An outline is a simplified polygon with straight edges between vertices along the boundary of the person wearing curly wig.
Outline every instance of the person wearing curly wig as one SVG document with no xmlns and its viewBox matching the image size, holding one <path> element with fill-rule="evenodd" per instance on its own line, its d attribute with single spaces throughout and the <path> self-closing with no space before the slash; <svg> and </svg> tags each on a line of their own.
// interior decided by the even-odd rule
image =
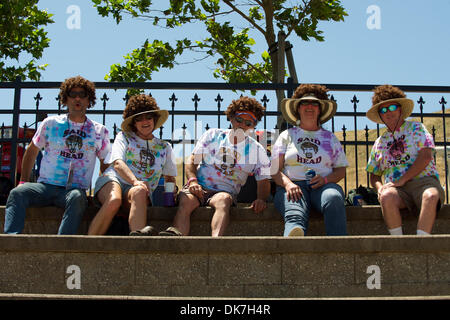
<svg viewBox="0 0 450 320">
<path fill-rule="evenodd" d="M 88 235 L 101 235 L 106 233 L 109 228 L 114 217 L 122 206 L 125 210 L 129 211 L 129 236 L 150 236 L 158 234 L 153 226 L 147 225 L 147 207 L 151 202 L 152 194 L 158 185 L 160 178 L 164 175 L 164 181 L 174 183 L 177 172 L 171 146 L 170 144 L 154 136 L 153 132 L 161 127 L 168 117 L 168 111 L 159 109 L 154 98 L 141 93 L 130 98 L 123 113 L 124 120 L 121 125 L 122 131 L 117 134 L 110 154 L 105 162 L 111 164 L 105 172 L 98 179 L 95 185 L 94 199 L 96 203 L 100 202 L 102 206 L 90 224 Z"/>
<path fill-rule="evenodd" d="M 337 106 L 334 101 L 329 100 L 326 86 L 311 84 L 302 84 L 295 91 L 293 97 L 282 101 L 281 109 L 284 119 L 293 126 L 280 134 L 272 148 L 272 164 L 271 169 L 272 177 L 277 186 L 274 198 L 274 205 L 284 218 L 284 236 L 304 236 L 307 231 L 311 207 L 324 215 L 326 235 L 347 235 L 346 216 L 343 190 L 337 183 L 345 177 L 348 162 L 339 141 L 333 133 L 321 127 L 321 125 L 332 118 L 336 111 Z M 314 177 L 307 177 L 310 170 Z"/>
<path fill-rule="evenodd" d="M 407 98 L 403 91 L 397 87 L 390 85 L 382 85 L 374 89 L 374 94 L 372 98 L 372 106 L 366 114 L 369 119 L 379 124 L 385 124 L 387 129 L 374 143 L 366 169 L 370 174 L 371 185 L 377 189 L 379 199 L 384 219 L 390 234 L 399 235 L 403 234 L 400 210 L 406 208 L 414 212 L 419 212 L 417 235 L 426 235 L 431 233 L 437 213 L 444 201 L 444 191 L 439 181 L 439 176 L 433 156 L 435 145 L 432 137 L 423 124 L 419 122 L 405 120 L 411 115 L 414 105 L 413 101 Z M 384 183 L 381 181 L 384 176 Z"/>
<path fill-rule="evenodd" d="M 265 109 L 257 100 L 247 97 L 242 97 L 231 102 L 225 113 L 231 124 L 232 129 L 211 129 L 205 132 L 197 143 L 185 167 L 187 182 L 180 192 L 179 199 L 179 206 L 172 226 L 159 234 L 165 236 L 175 236 L 188 235 L 190 230 L 190 215 L 197 207 L 208 205 L 215 209 L 211 224 L 211 235 L 215 237 L 224 235 L 230 219 L 230 207 L 236 203 L 236 198 L 241 188 L 245 183 L 249 174 L 253 173 L 257 182 L 257 199 L 252 202 L 251 207 L 255 213 L 261 213 L 266 207 L 266 200 L 270 192 L 270 163 L 265 148 L 250 135 L 264 114 Z"/>
<path fill-rule="evenodd" d="M 6 207 L 5 224 L 5 233 L 19 233 L 23 231 L 26 207 L 52 206 L 63 207 L 65 211 L 57 234 L 76 234 L 87 204 L 86 190 L 90 187 L 96 159 L 100 160 L 101 171 L 106 168 L 103 162 L 110 150 L 110 143 L 108 130 L 101 124 L 91 120 L 86 115 L 87 109 L 95 105 L 95 85 L 79 75 L 65 80 L 60 87 L 60 101 L 68 110 L 67 114 L 51 116 L 43 120 L 35 134 L 24 155 L 22 166 L 22 176 L 18 186 L 10 193 Z M 37 156 L 42 148 L 43 154 L 40 170 L 40 174 L 37 183 L 30 182 L 30 175 Z"/>
</svg>

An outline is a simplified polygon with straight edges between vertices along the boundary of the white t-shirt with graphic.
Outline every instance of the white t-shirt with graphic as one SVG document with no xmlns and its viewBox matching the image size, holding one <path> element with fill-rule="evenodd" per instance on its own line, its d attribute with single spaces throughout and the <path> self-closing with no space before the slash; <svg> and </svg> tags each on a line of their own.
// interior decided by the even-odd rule
<svg viewBox="0 0 450 320">
<path fill-rule="evenodd" d="M 232 130 L 216 129 L 210 129 L 204 133 L 196 145 L 192 153 L 197 155 L 204 154 L 203 159 L 198 168 L 197 175 L 198 182 L 201 186 L 212 190 L 229 192 L 233 195 L 237 195 L 247 179 L 248 175 L 254 174 L 256 180 L 270 179 L 270 161 L 265 150 L 262 145 L 253 138 L 247 136 L 242 142 L 235 144 L 230 142 L 230 134 Z"/>
<path fill-rule="evenodd" d="M 86 118 L 85 123 L 79 123 L 69 120 L 67 115 L 59 115 L 57 116 L 51 116 L 43 120 L 33 137 L 32 141 L 38 148 L 43 149 L 43 157 L 41 161 L 40 174 L 38 182 L 46 183 L 59 186 L 66 186 L 68 180 L 69 168 L 72 167 L 73 176 L 71 186 L 76 188 L 89 189 L 95 165 L 96 158 L 103 159 L 107 156 L 111 149 L 108 130 L 101 124 Z"/>
<path fill-rule="evenodd" d="M 322 128 L 316 131 L 308 131 L 298 127 L 293 127 L 284 131 L 280 134 L 272 148 L 272 165 L 277 167 L 279 155 L 285 155 L 284 167 L 282 172 L 293 181 L 297 181 L 306 180 L 305 174 L 309 169 L 313 169 L 317 175 L 326 176 L 332 172 L 333 168 L 344 167 L 348 167 L 348 162 L 342 147 L 339 141 L 333 133 Z"/>
<path fill-rule="evenodd" d="M 119 132 L 116 137 L 113 145 L 111 153 L 104 162 L 109 164 L 119 159 L 124 161 L 138 180 L 147 182 L 151 193 L 156 189 L 161 175 L 177 176 L 177 170 L 173 154 L 171 145 L 165 141 L 155 137 L 150 140 L 143 140 L 134 133 L 129 133 Z M 103 174 L 115 177 L 125 184 L 129 184 L 115 170 L 111 165 Z"/>
</svg>

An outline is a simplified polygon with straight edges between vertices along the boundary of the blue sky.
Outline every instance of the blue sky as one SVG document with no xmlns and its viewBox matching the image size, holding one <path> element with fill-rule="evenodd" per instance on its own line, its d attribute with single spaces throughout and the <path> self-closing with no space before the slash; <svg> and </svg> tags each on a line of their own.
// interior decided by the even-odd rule
<svg viewBox="0 0 450 320">
<path fill-rule="evenodd" d="M 320 25 L 325 37 L 325 42 L 310 41 L 306 42 L 292 36 L 288 39 L 293 45 L 293 54 L 300 83 L 394 84 L 399 85 L 449 85 L 450 65 L 447 61 L 450 48 L 448 37 L 450 29 L 450 0 L 342 0 L 348 14 L 344 22 L 327 22 Z M 104 77 L 108 72 L 111 64 L 124 62 L 123 57 L 146 40 L 160 39 L 169 42 L 183 35 L 200 34 L 198 26 L 186 26 L 176 31 L 157 28 L 146 21 L 134 19 L 126 19 L 118 26 L 111 17 L 105 18 L 98 15 L 90 0 L 39 0 L 39 7 L 53 13 L 55 23 L 46 28 L 51 42 L 40 62 L 50 64 L 42 74 L 41 81 L 58 81 L 79 74 L 93 81 L 104 81 Z M 212 75 L 214 58 L 197 63 L 178 66 L 171 70 L 162 69 L 153 75 L 153 81 L 170 82 L 218 82 Z M 349 111 L 353 108 L 350 100 L 354 93 L 332 92 L 338 101 L 338 111 Z M 68 29 L 67 22 L 73 13 L 66 11 L 72 4 L 80 8 L 80 29 Z M 196 92 L 178 91 L 178 108 L 189 109 L 193 106 L 191 99 Z M 371 5 L 379 8 L 380 28 L 370 30 L 366 23 L 374 15 L 366 11 Z M 217 92 L 201 92 L 200 109 L 212 109 Z M 110 91 L 109 109 L 123 109 L 123 92 Z M 162 108 L 169 108 L 171 91 L 151 92 Z M 439 100 L 441 95 L 425 95 L 427 112 L 440 110 Z M 41 109 L 54 107 L 56 93 L 42 91 Z M 360 100 L 359 111 L 365 111 L 370 105 L 370 92 L 357 94 Z M 35 91 L 24 92 L 23 105 L 33 107 Z M 221 93 L 224 98 L 223 107 L 227 106 L 231 100 L 242 93 Z M 260 51 L 266 50 L 267 46 L 258 33 L 253 32 Z M 269 110 L 276 110 L 276 98 L 270 97 Z M 120 117 L 108 119 L 108 123 L 120 122 Z M 412 99 L 417 100 L 420 94 L 407 93 Z M 13 99 L 10 95 L 2 100 L 8 104 Z M 185 56 L 181 61 L 188 61 L 193 57 Z M 105 91 L 99 90 L 98 99 Z M 100 100 L 95 108 L 100 108 Z M 211 120 L 210 127 L 216 123 Z"/>
</svg>

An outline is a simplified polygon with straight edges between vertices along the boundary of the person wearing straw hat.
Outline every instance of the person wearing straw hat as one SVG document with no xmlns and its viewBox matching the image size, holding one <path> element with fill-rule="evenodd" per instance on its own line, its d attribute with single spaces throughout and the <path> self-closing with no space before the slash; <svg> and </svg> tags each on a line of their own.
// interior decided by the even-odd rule
<svg viewBox="0 0 450 320">
<path fill-rule="evenodd" d="M 104 160 L 110 151 L 110 143 L 108 130 L 105 126 L 88 118 L 86 114 L 88 109 L 94 106 L 96 101 L 95 87 L 94 83 L 80 76 L 76 76 L 64 80 L 61 84 L 59 96 L 61 104 L 67 108 L 67 114 L 50 116 L 43 120 L 28 146 L 23 158 L 21 182 L 11 192 L 6 203 L 4 233 L 21 233 L 24 227 L 26 208 L 31 207 L 56 206 L 64 209 L 63 217 L 58 230 L 58 234 L 70 235 L 77 234 L 83 216 L 88 204 L 86 190 L 90 188 L 92 177 L 95 168 L 96 158 L 100 160 L 100 168 L 105 169 Z M 40 169 L 40 174 L 37 182 L 30 182 L 31 173 L 37 156 L 41 149 L 43 154 Z"/>
<path fill-rule="evenodd" d="M 230 219 L 230 207 L 236 204 L 236 198 L 241 188 L 245 183 L 249 174 L 253 173 L 257 183 L 257 198 L 250 206 L 255 213 L 260 213 L 267 207 L 266 200 L 270 193 L 270 161 L 263 146 L 251 136 L 255 127 L 264 114 L 265 109 L 255 98 L 241 97 L 230 104 L 225 113 L 231 123 L 232 129 L 211 129 L 205 132 L 197 143 L 185 167 L 188 181 L 179 194 L 179 204 L 173 225 L 159 234 L 163 236 L 185 236 L 189 234 L 191 213 L 200 206 L 210 205 L 215 211 L 211 223 L 211 235 L 215 237 L 224 235 Z"/>
<path fill-rule="evenodd" d="M 296 89 L 292 98 L 282 100 L 281 109 L 284 119 L 293 126 L 280 134 L 272 148 L 272 162 L 271 169 L 272 177 L 277 186 L 274 198 L 274 205 L 284 218 L 284 236 L 304 236 L 307 232 L 310 210 L 313 209 L 320 212 L 324 215 L 326 235 L 347 235 L 346 215 L 343 190 L 337 183 L 345 177 L 348 162 L 339 141 L 333 133 L 323 128 L 322 125 L 333 117 L 337 107 L 336 103 L 328 98 L 326 86 L 311 84 L 302 84 Z"/>
<path fill-rule="evenodd" d="M 375 88 L 372 100 L 372 106 L 366 113 L 368 118 L 378 124 L 386 124 L 386 130 L 374 143 L 366 169 L 370 176 L 371 185 L 376 188 L 384 219 L 390 234 L 395 235 L 402 235 L 403 231 L 400 210 L 406 208 L 414 212 L 419 212 L 417 228 L 417 235 L 431 234 L 437 212 L 440 208 L 444 201 L 444 191 L 439 181 L 439 176 L 433 156 L 435 146 L 433 138 L 424 125 L 419 122 L 406 120 L 412 113 L 414 106 L 413 100 L 407 98 L 403 91 L 397 87 L 390 85 L 383 85 Z"/>
<path fill-rule="evenodd" d="M 158 234 L 155 228 L 147 224 L 147 205 L 151 203 L 151 194 L 155 190 L 162 174 L 165 181 L 174 183 L 177 172 L 172 150 L 170 144 L 154 136 L 153 132 L 161 127 L 167 119 L 169 114 L 167 110 L 160 110 L 154 98 L 141 93 L 130 98 L 123 113 L 122 131 L 117 134 L 110 154 L 105 161 L 109 166 L 96 182 L 94 200 L 102 204 L 100 209 L 92 221 L 88 231 L 88 235 L 100 235 L 106 233 L 111 223 L 121 206 L 129 210 L 129 227 L 131 236 L 149 236 Z"/>
</svg>

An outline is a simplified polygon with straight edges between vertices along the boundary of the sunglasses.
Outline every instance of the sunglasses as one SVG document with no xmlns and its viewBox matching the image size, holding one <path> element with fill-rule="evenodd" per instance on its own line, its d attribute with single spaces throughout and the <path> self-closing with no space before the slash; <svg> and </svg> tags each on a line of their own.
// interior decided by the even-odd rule
<svg viewBox="0 0 450 320">
<path fill-rule="evenodd" d="M 82 98 L 86 98 L 88 96 L 86 92 L 86 91 L 82 90 L 84 91 L 70 91 L 68 94 L 69 97 L 74 98 L 78 97 Z"/>
<path fill-rule="evenodd" d="M 388 112 L 392 112 L 396 111 L 399 107 L 399 105 L 393 104 L 391 105 L 387 106 L 389 107 L 384 107 L 379 110 L 380 115 L 381 114 L 384 114 Z"/>
<path fill-rule="evenodd" d="M 316 106 L 320 106 L 320 103 L 317 101 L 316 101 L 302 100 L 304 101 L 300 101 L 299 105 L 302 106 L 309 105 Z"/>
<path fill-rule="evenodd" d="M 148 114 L 143 114 L 135 117 L 134 120 L 135 122 L 139 122 L 141 121 L 154 119 L 155 117 L 154 115 L 147 113 Z"/>
<path fill-rule="evenodd" d="M 236 118 L 235 116 L 235 120 L 240 124 L 244 123 L 247 127 L 251 127 L 256 125 L 256 123 L 250 120 L 246 120 L 242 118 L 237 116 Z"/>
</svg>

